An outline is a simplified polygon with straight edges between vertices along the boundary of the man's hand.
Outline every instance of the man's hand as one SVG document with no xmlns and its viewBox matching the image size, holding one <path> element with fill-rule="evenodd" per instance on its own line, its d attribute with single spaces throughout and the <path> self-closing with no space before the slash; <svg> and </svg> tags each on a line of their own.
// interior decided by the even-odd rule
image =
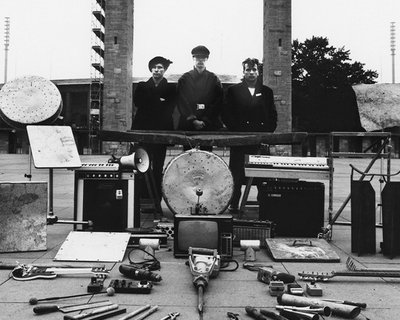
<svg viewBox="0 0 400 320">
<path fill-rule="evenodd" d="M 197 119 L 193 121 L 194 128 L 197 130 L 200 130 L 204 128 L 205 126 L 205 125 L 204 121 L 198 120 Z"/>
</svg>

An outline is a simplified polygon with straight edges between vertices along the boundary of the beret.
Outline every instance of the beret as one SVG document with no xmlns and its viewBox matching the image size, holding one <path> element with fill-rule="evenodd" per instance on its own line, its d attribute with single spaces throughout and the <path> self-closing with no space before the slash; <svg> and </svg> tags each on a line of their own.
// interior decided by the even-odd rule
<svg viewBox="0 0 400 320">
<path fill-rule="evenodd" d="M 207 48 L 208 47 L 202 46 L 204 45 L 199 45 L 192 49 L 191 54 L 194 56 L 200 55 L 201 56 L 209 56 L 210 52 Z"/>
<path fill-rule="evenodd" d="M 156 65 L 157 64 L 162 64 L 166 70 L 169 66 L 173 62 L 168 59 L 165 58 L 161 56 L 156 56 L 149 61 L 148 66 L 148 67 L 151 72 L 152 67 Z"/>
</svg>

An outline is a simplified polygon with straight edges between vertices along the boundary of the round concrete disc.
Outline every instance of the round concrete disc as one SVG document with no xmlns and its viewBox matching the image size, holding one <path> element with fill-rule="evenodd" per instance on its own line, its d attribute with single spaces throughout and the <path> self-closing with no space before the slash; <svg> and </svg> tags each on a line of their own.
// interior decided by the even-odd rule
<svg viewBox="0 0 400 320">
<path fill-rule="evenodd" d="M 0 92 L 0 116 L 5 122 L 13 127 L 19 128 L 31 124 L 49 124 L 55 121 L 60 114 L 62 109 L 62 102 L 61 95 L 57 87 L 50 81 L 44 78 L 37 76 L 25 76 L 15 79 L 4 84 Z"/>
<path fill-rule="evenodd" d="M 196 214 L 213 214 L 217 215 L 223 213 L 227 208 L 233 192 L 233 177 L 227 165 L 222 158 L 211 152 L 194 149 L 185 152 L 172 159 L 165 169 L 163 178 L 162 189 L 164 199 L 171 211 L 175 214 L 183 214 L 187 215 Z"/>
</svg>

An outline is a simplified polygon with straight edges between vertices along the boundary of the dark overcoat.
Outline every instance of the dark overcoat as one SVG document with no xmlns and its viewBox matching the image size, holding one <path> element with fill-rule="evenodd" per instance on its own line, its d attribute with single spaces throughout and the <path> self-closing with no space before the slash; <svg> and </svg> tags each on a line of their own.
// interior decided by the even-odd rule
<svg viewBox="0 0 400 320">
<path fill-rule="evenodd" d="M 173 120 L 172 116 L 176 103 L 176 87 L 174 84 L 170 84 L 164 77 L 157 87 L 151 77 L 147 82 L 139 82 L 134 93 L 133 100 L 136 108 L 136 111 L 132 126 L 132 129 L 141 130 L 173 130 Z"/>
<path fill-rule="evenodd" d="M 258 79 L 253 96 L 250 92 L 247 84 L 243 81 L 228 88 L 227 92 L 226 101 L 223 109 L 222 118 L 226 126 L 229 131 L 250 132 L 273 132 L 277 126 L 277 112 L 274 102 L 273 91 L 268 87 L 263 85 Z M 234 182 L 234 188 L 232 198 L 230 204 L 232 208 L 238 208 L 241 194 L 241 187 L 245 182 L 245 177 L 244 166 L 246 154 L 258 154 L 259 145 L 246 145 L 244 146 L 232 146 L 230 150 L 229 167 L 232 173 Z M 254 182 L 258 185 L 262 182 L 258 180 Z"/>
<path fill-rule="evenodd" d="M 222 119 L 229 131 L 254 132 L 273 132 L 277 126 L 277 113 L 274 101 L 273 90 L 264 85 L 258 80 L 255 87 L 254 95 L 251 95 L 247 85 L 244 81 L 228 88 L 226 98 L 226 102 L 223 110 Z"/>
<path fill-rule="evenodd" d="M 221 82 L 215 74 L 207 70 L 200 73 L 195 69 L 191 70 L 191 71 L 184 73 L 178 81 L 178 104 L 177 104 L 180 115 L 179 128 L 181 130 L 195 130 L 193 123 L 195 119 L 200 120 L 205 122 L 205 126 L 202 131 L 210 131 L 220 129 L 222 125 L 220 117 L 221 116 L 223 96 L 223 91 Z"/>
</svg>

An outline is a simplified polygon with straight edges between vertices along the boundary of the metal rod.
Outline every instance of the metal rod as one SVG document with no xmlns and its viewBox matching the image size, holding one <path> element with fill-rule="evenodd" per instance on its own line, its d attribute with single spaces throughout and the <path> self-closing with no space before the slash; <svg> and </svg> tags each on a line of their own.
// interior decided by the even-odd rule
<svg viewBox="0 0 400 320">
<path fill-rule="evenodd" d="M 392 82 L 394 85 L 395 81 L 395 22 L 391 22 L 390 30 L 391 46 L 392 65 Z"/>
<path fill-rule="evenodd" d="M 384 150 L 388 143 L 388 139 L 385 139 L 381 146 L 374 156 L 362 175 L 360 176 L 359 181 L 362 181 L 373 165 L 377 159 L 381 157 L 381 154 Z M 334 224 L 351 198 L 351 193 L 350 193 L 345 200 L 332 219 L 330 219 L 329 224 L 331 226 Z"/>
<path fill-rule="evenodd" d="M 90 220 L 86 221 L 82 221 L 66 220 L 60 220 L 56 219 L 58 220 L 54 223 L 63 224 L 74 224 L 85 225 L 92 226 L 93 224 L 94 223 Z"/>
<path fill-rule="evenodd" d="M 49 216 L 54 216 L 53 205 L 53 168 L 49 168 Z"/>
<path fill-rule="evenodd" d="M 151 308 L 151 309 L 146 312 L 145 313 L 141 315 L 136 319 L 134 320 L 140 320 L 144 319 L 150 315 L 158 310 L 158 306 L 157 305 L 152 307 Z"/>
<path fill-rule="evenodd" d="M 204 288 L 201 284 L 199 287 L 198 285 L 198 308 L 199 318 L 200 320 L 203 319 L 203 315 L 204 299 Z"/>
<path fill-rule="evenodd" d="M 10 17 L 5 17 L 5 23 L 4 48 L 5 53 L 4 76 L 4 83 L 8 82 L 7 81 L 8 59 L 8 51 L 10 35 Z"/>
<path fill-rule="evenodd" d="M 146 305 L 142 307 L 130 313 L 129 313 L 121 318 L 117 319 L 120 320 L 126 320 L 130 319 L 144 311 L 145 311 L 151 308 L 151 305 Z"/>
</svg>

